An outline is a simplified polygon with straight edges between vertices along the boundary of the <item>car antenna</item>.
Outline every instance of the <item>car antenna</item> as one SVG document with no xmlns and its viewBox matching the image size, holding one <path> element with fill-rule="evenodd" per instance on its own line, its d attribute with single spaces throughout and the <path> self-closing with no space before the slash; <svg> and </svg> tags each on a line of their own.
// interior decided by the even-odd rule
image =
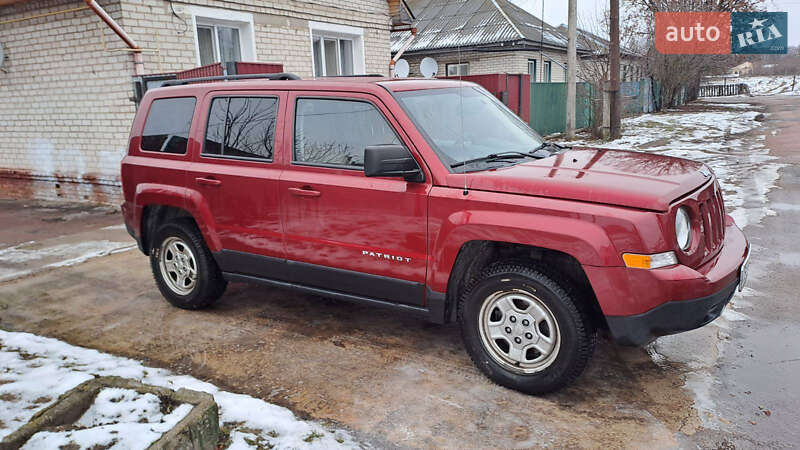
<svg viewBox="0 0 800 450">
<path fill-rule="evenodd" d="M 463 92 L 461 64 L 461 55 L 460 42 L 457 48 L 458 52 L 458 70 L 459 88 L 458 86 L 460 108 L 459 109 L 460 127 L 462 136 L 461 137 L 461 144 L 462 156 L 464 153 L 464 127 L 463 118 L 464 114 L 463 105 Z M 466 166 L 463 170 L 464 183 L 464 187 L 462 195 L 466 197 L 469 193 L 467 183 L 467 175 Z"/>
</svg>

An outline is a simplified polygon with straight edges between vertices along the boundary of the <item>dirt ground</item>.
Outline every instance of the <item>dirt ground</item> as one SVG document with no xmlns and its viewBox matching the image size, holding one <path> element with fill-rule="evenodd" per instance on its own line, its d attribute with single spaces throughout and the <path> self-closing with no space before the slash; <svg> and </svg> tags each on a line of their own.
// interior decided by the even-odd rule
<svg viewBox="0 0 800 450">
<path fill-rule="evenodd" d="M 745 229 L 753 244 L 752 287 L 737 313 L 745 318 L 664 339 L 647 348 L 619 348 L 602 338 L 589 368 L 573 387 L 545 397 L 527 396 L 492 384 L 476 370 L 465 353 L 456 325 L 439 326 L 393 312 L 257 286 L 234 284 L 212 309 L 193 312 L 172 308 L 160 297 L 151 276 L 147 258 L 134 249 L 0 283 L 0 327 L 58 338 L 70 343 L 133 358 L 209 381 L 228 390 L 246 393 L 289 408 L 302 417 L 333 421 L 347 428 L 366 443 L 383 448 L 495 448 L 564 447 L 665 448 L 702 446 L 708 448 L 791 447 L 800 443 L 797 378 L 800 368 L 798 305 L 800 250 L 796 224 L 800 222 L 800 97 L 763 97 L 741 100 L 767 105 L 767 121 L 761 130 L 772 153 L 785 163 L 778 186 L 768 197 L 775 214 Z M 64 221 L 57 218 L 74 212 L 71 207 L 0 201 L 0 248 L 40 238 L 34 235 L 64 238 L 101 227 L 125 240 L 125 230 L 106 228 L 121 219 L 102 209 L 82 208 L 87 213 Z M 677 353 L 690 354 L 690 358 L 670 358 Z"/>
</svg>

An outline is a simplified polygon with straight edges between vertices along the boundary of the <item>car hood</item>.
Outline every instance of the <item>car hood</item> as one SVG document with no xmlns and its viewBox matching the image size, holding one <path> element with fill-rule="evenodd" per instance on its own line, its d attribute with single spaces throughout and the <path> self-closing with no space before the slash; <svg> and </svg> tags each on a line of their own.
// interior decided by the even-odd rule
<svg viewBox="0 0 800 450">
<path fill-rule="evenodd" d="M 705 183 L 712 176 L 702 163 L 679 158 L 630 151 L 589 148 L 574 148 L 553 156 L 507 167 L 464 174 L 448 174 L 446 184 L 451 187 L 464 188 L 465 181 L 469 189 L 500 192 L 592 202 L 659 211 L 667 211 L 671 202 Z"/>
</svg>

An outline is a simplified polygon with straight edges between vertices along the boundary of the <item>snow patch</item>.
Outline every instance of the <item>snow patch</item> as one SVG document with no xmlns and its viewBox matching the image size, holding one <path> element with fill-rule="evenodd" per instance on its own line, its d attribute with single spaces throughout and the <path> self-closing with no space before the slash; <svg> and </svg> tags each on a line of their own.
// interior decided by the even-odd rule
<svg viewBox="0 0 800 450">
<path fill-rule="evenodd" d="M 73 425 L 83 428 L 56 432 L 39 432 L 33 435 L 22 448 L 27 449 L 50 448 L 63 448 L 70 445 L 77 445 L 81 448 L 96 448 L 102 446 L 112 446 L 116 448 L 137 449 L 144 449 L 172 428 L 192 410 L 193 406 L 189 404 L 179 405 L 167 414 L 162 414 L 160 398 L 150 393 L 140 393 L 134 390 L 118 388 L 105 388 L 99 392 L 93 404 Z"/>
<path fill-rule="evenodd" d="M 712 397 L 712 389 L 716 382 L 712 376 L 707 372 L 693 371 L 687 374 L 686 380 L 684 386 L 689 389 L 694 393 L 694 398 L 693 405 L 704 428 L 718 428 L 718 424 L 716 420 L 711 420 L 715 417 L 716 405 Z"/>
<path fill-rule="evenodd" d="M 772 95 L 800 95 L 800 79 L 793 80 L 793 76 L 763 76 L 742 78 L 742 82 L 748 85 L 750 93 L 755 96 Z"/>
<path fill-rule="evenodd" d="M 164 369 L 146 367 L 137 361 L 67 344 L 61 341 L 25 333 L 0 331 L 0 367 L 5 368 L 0 373 L 0 439 L 12 432 L 31 418 L 36 411 L 51 404 L 63 393 L 94 376 L 117 376 L 134 379 L 143 383 L 174 389 L 186 388 L 212 394 L 220 409 L 220 423 L 231 428 L 231 449 L 255 448 L 266 443 L 277 448 L 321 449 L 336 448 L 357 448 L 358 445 L 346 431 L 335 429 L 314 422 L 298 420 L 290 410 L 246 395 L 222 391 L 214 385 L 189 376 L 174 374 Z M 69 439 L 84 439 L 74 431 Z M 118 438 L 121 431 L 107 433 Z M 98 409 L 91 417 L 102 417 Z M 147 404 L 141 403 L 141 409 L 145 410 Z M 111 426 L 101 424 L 100 428 Z"/>
<path fill-rule="evenodd" d="M 779 170 L 786 165 L 778 163 L 765 146 L 765 137 L 745 134 L 761 126 L 761 122 L 754 120 L 760 113 L 756 111 L 737 110 L 728 110 L 693 112 L 675 111 L 667 113 L 653 113 L 623 120 L 623 132 L 621 138 L 601 145 L 605 148 L 628 149 L 690 159 L 704 163 L 714 171 L 722 189 L 727 210 L 740 228 L 759 223 L 766 216 L 776 214 L 769 206 L 767 195 L 775 186 L 779 176 Z M 569 145 L 598 145 L 590 141 L 569 142 Z M 704 103 L 704 107 L 716 104 Z"/>
<path fill-rule="evenodd" d="M 103 227 L 102 226 L 101 230 L 125 230 L 126 228 L 125 224 L 117 224 L 119 225 L 114 225 Z"/>
<path fill-rule="evenodd" d="M 742 321 L 748 320 L 750 317 L 742 313 L 738 312 L 729 304 L 723 310 L 721 315 L 725 320 L 729 322 Z"/>
<path fill-rule="evenodd" d="M 137 246 L 128 242 L 119 242 L 104 240 L 94 240 L 74 243 L 67 243 L 48 246 L 43 246 L 33 241 L 28 242 L 5 248 L 0 249 L 0 282 L 11 280 L 32 274 L 34 270 L 27 268 L 36 261 L 44 263 L 39 265 L 43 269 L 71 266 L 95 258 L 133 249 Z"/>
<path fill-rule="evenodd" d="M 751 104 L 747 103 L 720 103 L 710 102 L 709 99 L 702 98 L 697 101 L 706 106 L 710 107 L 723 108 L 744 110 L 748 110 L 759 109 L 759 108 Z"/>
</svg>

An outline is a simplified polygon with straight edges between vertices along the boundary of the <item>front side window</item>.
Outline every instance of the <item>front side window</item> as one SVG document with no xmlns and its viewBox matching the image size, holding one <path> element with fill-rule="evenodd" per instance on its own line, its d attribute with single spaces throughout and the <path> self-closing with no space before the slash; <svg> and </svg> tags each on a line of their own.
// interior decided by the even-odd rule
<svg viewBox="0 0 800 450">
<path fill-rule="evenodd" d="M 295 118 L 294 151 L 294 162 L 317 165 L 350 166 L 356 168 L 363 167 L 363 156 L 365 147 L 374 145 L 391 144 L 400 144 L 399 140 L 379 110 L 373 104 L 363 101 L 331 99 L 305 98 L 297 100 Z"/>
<path fill-rule="evenodd" d="M 490 154 L 506 151 L 531 152 L 542 144 L 543 139 L 524 122 L 489 93 L 483 89 L 475 87 L 455 87 L 401 92 L 395 93 L 402 107 L 412 119 L 442 160 L 445 165 L 486 156 Z"/>
<path fill-rule="evenodd" d="M 271 160 L 273 156 L 274 140 L 278 100 L 272 97 L 218 97 L 213 99 L 210 109 L 208 122 L 204 144 L 202 151 L 203 155 L 242 158 L 253 158 Z"/>
<path fill-rule="evenodd" d="M 177 154 L 182 154 L 186 153 L 188 138 L 196 101 L 195 97 L 182 97 L 180 98 L 167 98 L 154 100 L 150 108 L 142 135 L 141 150 Z"/>
<path fill-rule="evenodd" d="M 453 64 L 446 64 L 446 72 L 447 76 L 464 76 L 469 75 L 469 63 L 455 63 Z"/>
<path fill-rule="evenodd" d="M 197 25 L 197 41 L 200 59 L 200 65 L 206 65 L 218 62 L 226 63 L 238 61 L 242 60 L 242 53 L 239 28 L 220 25 L 209 25 Z"/>
<path fill-rule="evenodd" d="M 552 63 L 549 61 L 545 61 L 543 64 L 543 82 L 547 82 L 547 83 L 551 82 L 552 78 Z"/>
</svg>

